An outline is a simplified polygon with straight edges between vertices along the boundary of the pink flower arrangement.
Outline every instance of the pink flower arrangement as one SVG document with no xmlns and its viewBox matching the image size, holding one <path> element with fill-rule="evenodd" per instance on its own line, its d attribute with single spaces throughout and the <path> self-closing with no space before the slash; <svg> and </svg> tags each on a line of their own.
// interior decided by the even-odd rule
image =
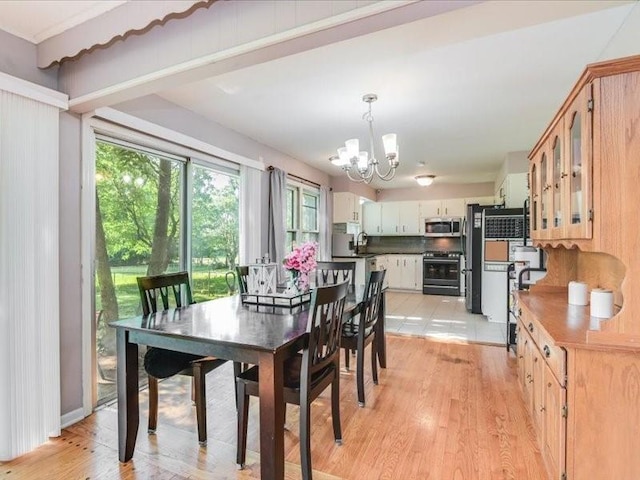
<svg viewBox="0 0 640 480">
<path fill-rule="evenodd" d="M 309 273 L 316 269 L 317 265 L 316 259 L 317 243 L 309 241 L 295 247 L 285 258 L 283 262 L 283 265 L 285 269 L 292 271 L 295 280 L 297 276 L 298 283 L 297 287 L 304 291 L 306 290 L 309 284 Z"/>
</svg>

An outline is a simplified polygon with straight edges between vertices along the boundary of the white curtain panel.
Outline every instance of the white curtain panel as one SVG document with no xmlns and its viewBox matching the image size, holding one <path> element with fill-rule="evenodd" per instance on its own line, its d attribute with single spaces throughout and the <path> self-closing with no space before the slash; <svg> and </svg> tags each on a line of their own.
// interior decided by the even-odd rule
<svg viewBox="0 0 640 480">
<path fill-rule="evenodd" d="M 319 224 L 319 240 L 318 259 L 321 261 L 331 261 L 332 218 L 333 214 L 331 188 L 324 186 L 320 186 Z"/>
<path fill-rule="evenodd" d="M 58 172 L 59 112 L 57 107 L 0 89 L 0 332 L 0 450 L 0 461 L 9 460 L 30 451 L 47 441 L 49 436 L 60 436 L 60 417 L 59 256 Z"/>
<path fill-rule="evenodd" d="M 240 265 L 246 265 L 254 262 L 266 252 L 261 252 L 262 226 L 262 218 L 266 210 L 266 206 L 262 204 L 262 179 L 263 171 L 242 165 L 240 169 L 240 242 L 239 261 Z"/>
</svg>

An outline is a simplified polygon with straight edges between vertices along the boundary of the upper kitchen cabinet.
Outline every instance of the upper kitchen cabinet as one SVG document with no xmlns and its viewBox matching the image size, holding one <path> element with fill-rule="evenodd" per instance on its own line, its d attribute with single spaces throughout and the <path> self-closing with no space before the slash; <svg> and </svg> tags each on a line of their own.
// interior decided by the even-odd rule
<svg viewBox="0 0 640 480">
<path fill-rule="evenodd" d="M 465 214 L 466 216 L 466 206 L 471 204 L 490 205 L 494 205 L 495 203 L 495 198 L 492 196 L 485 196 L 481 197 L 470 197 L 464 198 Z"/>
<path fill-rule="evenodd" d="M 533 240 L 545 240 L 583 243 L 592 238 L 593 199 L 592 194 L 593 178 L 592 157 L 593 153 L 592 136 L 592 87 L 592 83 L 585 84 L 570 98 L 561 114 L 556 117 L 543 138 L 538 143 L 530 155 L 531 207 L 531 231 Z"/>
<path fill-rule="evenodd" d="M 583 88 L 569 107 L 565 120 L 566 155 L 565 186 L 566 195 L 564 199 L 566 206 L 566 232 L 568 238 L 583 238 L 588 239 L 592 237 L 592 150 L 591 146 L 592 130 L 592 123 L 591 114 L 593 102 L 591 98 L 591 89 L 589 85 Z"/>
<path fill-rule="evenodd" d="M 522 208 L 528 195 L 527 182 L 527 172 L 521 173 L 513 173 L 506 175 L 501 184 L 495 191 L 495 200 L 490 203 L 497 203 L 495 204 L 503 205 L 507 208 Z"/>
<path fill-rule="evenodd" d="M 423 201 L 419 202 L 419 212 L 420 218 L 439 217 L 465 217 L 465 202 L 463 198 L 456 198 L 454 199 Z"/>
<path fill-rule="evenodd" d="M 360 223 L 360 209 L 361 209 L 359 197 L 353 193 L 347 192 L 335 192 L 333 195 L 333 223 L 352 222 L 356 222 Z"/>
<path fill-rule="evenodd" d="M 383 235 L 419 235 L 419 229 L 418 202 L 406 201 L 408 202 L 383 202 L 381 209 L 381 226 Z"/>
<path fill-rule="evenodd" d="M 381 204 L 374 202 L 365 202 L 362 206 L 362 231 L 370 235 L 379 235 L 382 233 L 381 216 Z"/>
</svg>

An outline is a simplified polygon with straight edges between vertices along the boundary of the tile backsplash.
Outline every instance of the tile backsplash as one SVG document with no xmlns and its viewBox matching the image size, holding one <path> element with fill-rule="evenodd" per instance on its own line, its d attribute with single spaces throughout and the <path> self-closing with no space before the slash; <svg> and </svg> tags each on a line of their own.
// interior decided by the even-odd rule
<svg viewBox="0 0 640 480">
<path fill-rule="evenodd" d="M 426 251 L 462 251 L 461 237 L 451 238 L 436 238 L 421 236 L 368 236 L 368 241 L 366 249 L 366 253 L 405 253 L 409 254 L 422 253 Z"/>
</svg>

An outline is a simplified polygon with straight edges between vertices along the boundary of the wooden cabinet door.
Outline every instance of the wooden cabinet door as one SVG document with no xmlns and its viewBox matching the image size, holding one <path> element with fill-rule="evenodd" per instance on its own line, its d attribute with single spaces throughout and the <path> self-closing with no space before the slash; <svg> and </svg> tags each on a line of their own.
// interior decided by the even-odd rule
<svg viewBox="0 0 640 480">
<path fill-rule="evenodd" d="M 593 223 L 591 219 L 592 205 L 592 117 L 593 113 L 592 86 L 590 84 L 585 86 L 569 108 L 565 116 L 566 160 L 566 169 L 567 173 L 565 195 L 566 234 L 568 238 L 577 239 L 592 239 L 592 227 Z"/>
<path fill-rule="evenodd" d="M 441 205 L 442 216 L 465 217 L 465 204 L 463 198 L 452 199 L 442 200 Z"/>
<path fill-rule="evenodd" d="M 532 348 L 532 380 L 531 403 L 531 414 L 534 425 L 538 433 L 538 438 L 541 439 L 543 435 L 544 391 L 544 374 L 545 362 L 537 347 Z"/>
<path fill-rule="evenodd" d="M 565 447 L 566 437 L 566 427 L 567 423 L 566 414 L 566 389 L 561 386 L 548 366 L 545 366 L 544 373 L 544 396 L 543 400 L 544 410 L 543 420 L 544 424 L 543 429 L 543 453 L 552 479 L 556 480 L 560 480 L 566 469 L 566 451 Z"/>
<path fill-rule="evenodd" d="M 409 255 L 405 255 L 400 258 L 400 288 L 410 290 L 414 290 L 416 287 L 415 282 L 416 260 L 416 256 Z"/>
<path fill-rule="evenodd" d="M 538 155 L 530 161 L 529 170 L 530 200 L 529 207 L 529 213 L 530 235 L 534 241 L 541 238 L 541 230 L 540 225 L 541 217 L 540 212 L 541 194 L 540 177 L 539 173 L 540 169 L 540 156 Z"/>
<path fill-rule="evenodd" d="M 540 194 L 539 207 L 539 237 L 543 239 L 547 239 L 551 238 L 551 231 L 553 219 L 552 214 L 552 198 L 551 171 L 550 166 L 552 160 L 549 141 L 541 151 L 538 166 L 538 178 L 539 182 L 538 186 Z"/>
<path fill-rule="evenodd" d="M 402 278 L 401 255 L 387 255 L 387 270 L 388 284 L 389 288 L 402 288 Z"/>
<path fill-rule="evenodd" d="M 351 222 L 358 221 L 356 214 L 356 196 L 349 192 L 336 192 L 333 196 L 333 222 L 336 223 Z"/>
<path fill-rule="evenodd" d="M 521 322 L 519 322 L 516 330 L 517 334 L 516 347 L 517 365 L 518 382 L 522 389 L 524 385 L 525 370 L 524 365 L 524 353 L 525 345 L 524 347 L 525 338 L 528 336 Z"/>
<path fill-rule="evenodd" d="M 441 212 L 441 200 L 432 200 L 430 201 L 423 201 L 419 202 L 419 214 L 420 218 L 438 217 L 443 215 Z"/>
<path fill-rule="evenodd" d="M 418 202 L 400 202 L 399 205 L 398 215 L 399 219 L 399 234 L 406 235 L 419 235 L 419 223 Z"/>
<path fill-rule="evenodd" d="M 363 212 L 362 230 L 369 235 L 378 235 L 382 233 L 381 220 L 381 204 L 373 202 L 367 202 L 363 204 Z"/>
<path fill-rule="evenodd" d="M 388 202 L 382 203 L 381 214 L 381 220 L 382 234 L 389 235 L 393 235 L 400 234 L 399 230 L 399 202 Z"/>
<path fill-rule="evenodd" d="M 556 126 L 550 137 L 550 145 L 549 182 L 548 199 L 550 207 L 550 238 L 557 239 L 565 238 L 565 227 L 566 223 L 564 202 L 568 173 L 566 172 L 567 166 L 565 162 L 565 147 L 563 121 L 562 118 Z"/>
</svg>

